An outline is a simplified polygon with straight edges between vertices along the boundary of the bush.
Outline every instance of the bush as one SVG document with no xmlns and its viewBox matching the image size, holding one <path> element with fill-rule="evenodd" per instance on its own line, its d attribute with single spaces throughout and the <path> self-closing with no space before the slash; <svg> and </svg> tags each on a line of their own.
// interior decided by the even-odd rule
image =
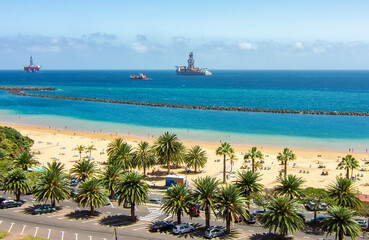
<svg viewBox="0 0 369 240">
<path fill-rule="evenodd" d="M 0 232 L 0 239 L 1 239 L 8 235 L 8 233 L 1 231 Z"/>
<path fill-rule="evenodd" d="M 24 151 L 29 151 L 31 146 L 33 145 L 33 140 L 27 137 L 22 136 L 18 131 L 12 128 L 4 126 L 0 126 L 0 148 L 2 148 L 8 152 L 9 154 L 14 156 L 17 152 Z"/>
</svg>

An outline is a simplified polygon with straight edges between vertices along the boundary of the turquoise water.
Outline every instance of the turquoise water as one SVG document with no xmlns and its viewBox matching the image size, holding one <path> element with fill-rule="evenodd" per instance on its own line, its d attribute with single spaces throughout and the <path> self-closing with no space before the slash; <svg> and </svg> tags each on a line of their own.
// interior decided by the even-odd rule
<svg viewBox="0 0 369 240">
<path fill-rule="evenodd" d="M 167 130 L 174 131 L 183 139 L 214 142 L 229 141 L 235 144 L 253 144 L 269 146 L 343 150 L 353 147 L 358 151 L 365 151 L 369 146 L 369 117 L 303 115 L 214 111 L 165 108 L 101 103 L 13 96 L 4 91 L 0 91 L 0 121 L 41 126 L 74 129 L 79 129 L 87 131 L 100 130 L 111 133 L 118 133 L 151 137 L 156 136 Z M 38 74 L 28 74 L 16 71 L 0 71 L 0 85 L 39 86 L 57 87 L 58 91 L 45 93 L 48 94 L 96 98 L 120 99 L 138 101 L 216 106 L 231 106 L 265 108 L 369 112 L 369 71 L 214 71 L 212 76 L 178 76 L 172 71 L 148 71 L 144 72 L 153 79 L 149 81 L 130 80 L 128 76 L 137 72 L 129 71 L 44 71 Z"/>
</svg>

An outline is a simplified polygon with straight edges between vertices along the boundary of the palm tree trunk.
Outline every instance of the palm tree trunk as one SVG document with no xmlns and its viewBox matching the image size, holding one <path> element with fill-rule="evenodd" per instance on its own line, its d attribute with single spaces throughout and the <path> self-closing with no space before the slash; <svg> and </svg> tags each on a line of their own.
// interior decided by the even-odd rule
<svg viewBox="0 0 369 240">
<path fill-rule="evenodd" d="M 167 160 L 167 166 L 168 172 L 166 173 L 170 174 L 170 159 L 168 155 Z"/>
<path fill-rule="evenodd" d="M 195 173 L 197 173 L 197 165 L 195 163 Z"/>
<path fill-rule="evenodd" d="M 314 221 L 316 224 L 317 220 L 317 214 L 316 205 L 314 208 Z"/>
<path fill-rule="evenodd" d="M 208 229 L 210 226 L 210 206 L 208 205 L 206 205 L 205 210 L 206 225 L 206 229 Z"/>
<path fill-rule="evenodd" d="M 80 162 L 81 160 L 81 152 L 79 152 L 80 158 Z"/>
<path fill-rule="evenodd" d="M 144 164 L 143 168 L 144 172 L 144 177 L 146 177 L 146 166 Z"/>
<path fill-rule="evenodd" d="M 255 172 L 254 159 L 252 157 L 252 172 L 254 173 Z"/>
<path fill-rule="evenodd" d="M 286 178 L 287 174 L 287 161 L 285 161 L 284 164 L 284 175 Z"/>
<path fill-rule="evenodd" d="M 90 214 L 93 215 L 94 215 L 95 211 L 94 213 L 94 209 L 92 201 L 90 203 Z"/>
<path fill-rule="evenodd" d="M 231 232 L 231 227 L 230 229 L 231 221 L 231 215 L 229 211 L 230 210 L 226 210 L 226 230 L 229 235 Z"/>
<path fill-rule="evenodd" d="M 55 208 L 56 207 L 55 198 L 53 197 L 51 197 L 51 207 Z"/>
<path fill-rule="evenodd" d="M 135 203 L 131 203 L 131 220 L 133 223 L 136 219 L 135 212 Z"/>
<path fill-rule="evenodd" d="M 20 190 L 17 190 L 16 193 L 16 201 L 20 201 Z"/>
<path fill-rule="evenodd" d="M 180 208 L 177 212 L 177 224 L 181 224 L 181 211 Z"/>
<path fill-rule="evenodd" d="M 344 234 L 342 230 L 337 234 L 339 234 L 338 238 L 339 240 L 343 240 L 344 238 Z"/>
<path fill-rule="evenodd" d="M 348 180 L 349 178 L 349 168 L 347 168 L 346 177 Z"/>
<path fill-rule="evenodd" d="M 224 154 L 223 169 L 223 183 L 227 182 L 226 181 L 226 155 Z"/>
</svg>

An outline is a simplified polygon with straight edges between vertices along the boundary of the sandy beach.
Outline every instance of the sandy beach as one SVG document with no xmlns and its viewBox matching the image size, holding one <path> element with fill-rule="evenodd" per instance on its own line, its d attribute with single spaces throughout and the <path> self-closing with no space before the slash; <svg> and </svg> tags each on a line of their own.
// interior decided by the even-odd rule
<svg viewBox="0 0 369 240">
<path fill-rule="evenodd" d="M 30 126 L 26 126 L 6 124 L 2 124 L 16 129 L 24 135 L 29 137 L 35 141 L 31 151 L 35 153 L 35 158 L 43 165 L 54 160 L 64 163 L 67 169 L 70 169 L 79 157 L 79 153 L 74 149 L 78 145 L 82 145 L 86 146 L 93 145 L 97 149 L 92 152 L 91 158 L 97 163 L 101 170 L 105 166 L 100 164 L 107 160 L 106 149 L 109 142 L 116 138 L 121 137 L 134 147 L 141 141 L 147 141 L 152 145 L 155 139 L 141 138 L 126 135 L 112 134 L 106 134 L 98 132 L 83 132 L 71 131 L 63 129 L 53 129 Z M 344 152 L 298 149 L 292 149 L 298 159 L 288 164 L 288 173 L 301 177 L 306 181 L 304 185 L 306 187 L 310 186 L 324 188 L 334 181 L 337 176 L 345 176 L 345 170 L 338 170 L 337 166 L 341 159 L 348 154 L 352 154 L 360 163 L 360 169 L 353 172 L 357 177 L 356 184 L 357 190 L 364 194 L 369 194 L 369 174 L 366 169 L 369 169 L 369 153 Z M 208 157 L 208 161 L 202 173 L 185 173 L 185 168 L 172 169 L 177 175 L 186 175 L 190 183 L 199 176 L 207 176 L 216 177 L 222 180 L 222 171 L 223 157 L 215 154 L 216 148 L 220 146 L 220 142 L 216 143 L 199 142 L 195 141 L 182 141 L 187 148 L 199 144 L 207 153 Z M 262 174 L 262 183 L 268 188 L 275 186 L 277 177 L 280 171 L 283 167 L 276 159 L 277 154 L 283 151 L 283 148 L 262 147 L 257 145 L 258 149 L 265 155 L 263 169 L 258 171 Z M 236 172 L 243 166 L 250 167 L 251 163 L 245 163 L 242 155 L 252 148 L 247 146 L 233 145 L 230 143 L 234 149 L 238 160 L 233 165 L 228 182 L 235 181 Z M 158 165 L 154 168 L 163 173 L 158 176 L 154 176 L 147 178 L 150 184 L 160 185 L 164 185 L 164 178 L 166 169 Z M 230 172 L 231 166 L 228 161 L 227 168 Z M 82 158 L 90 154 L 83 153 Z M 327 172 L 329 175 L 322 175 L 322 172 Z M 148 171 L 152 172 L 153 168 Z"/>
</svg>

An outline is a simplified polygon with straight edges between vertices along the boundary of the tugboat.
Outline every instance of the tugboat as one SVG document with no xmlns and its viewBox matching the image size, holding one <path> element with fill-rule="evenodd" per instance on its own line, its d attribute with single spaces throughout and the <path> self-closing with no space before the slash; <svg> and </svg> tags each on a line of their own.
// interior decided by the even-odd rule
<svg viewBox="0 0 369 240">
<path fill-rule="evenodd" d="M 147 78 L 145 74 L 143 73 L 139 73 L 138 77 L 137 75 L 132 75 L 134 76 L 130 75 L 130 79 L 134 79 L 145 80 L 150 80 L 150 78 Z"/>
<path fill-rule="evenodd" d="M 182 66 L 176 66 L 176 71 L 177 75 L 212 75 L 212 74 L 207 68 L 203 68 L 195 67 L 194 65 L 195 62 L 193 58 L 193 52 L 191 52 L 189 53 L 188 66 L 180 65 Z"/>
</svg>

